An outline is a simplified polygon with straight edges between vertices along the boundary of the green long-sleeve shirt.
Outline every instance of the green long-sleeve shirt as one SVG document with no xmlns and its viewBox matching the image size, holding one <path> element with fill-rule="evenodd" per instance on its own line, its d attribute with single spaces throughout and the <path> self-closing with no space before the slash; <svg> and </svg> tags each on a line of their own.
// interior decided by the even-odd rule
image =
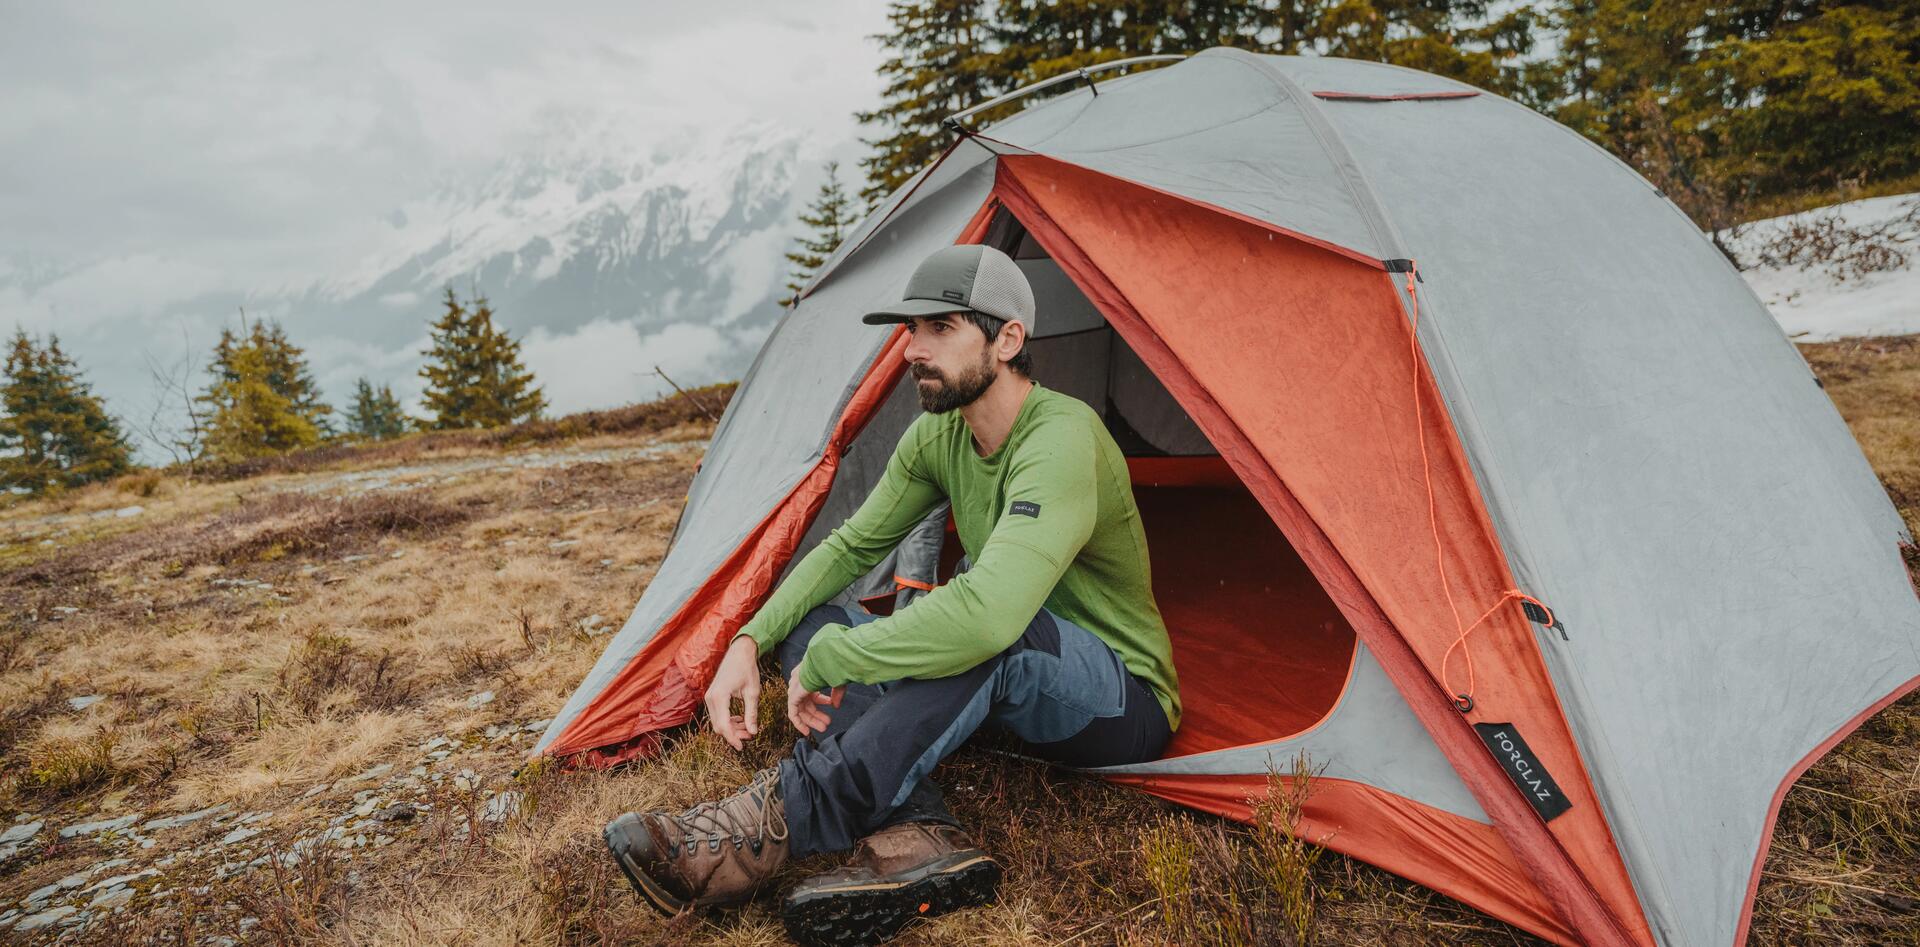
<svg viewBox="0 0 1920 947">
<path fill-rule="evenodd" d="M 1171 725 L 1178 727 L 1180 705 L 1169 639 L 1152 593 L 1147 547 L 1123 455 L 1093 409 L 1076 399 L 1036 385 L 1025 399 L 1005 442 L 989 457 L 977 454 L 970 429 L 959 412 L 921 415 L 902 435 L 881 478 L 860 508 L 804 558 L 740 633 L 752 637 L 763 654 L 781 640 L 800 618 L 878 564 L 941 499 L 949 499 L 958 537 L 972 564 L 969 570 L 893 614 L 854 628 L 832 623 L 815 634 L 799 671 L 801 684 L 815 691 L 850 682 L 874 683 L 907 678 L 937 678 L 961 673 L 1011 646 L 1042 606 L 1102 638 L 1154 691 Z"/>
</svg>

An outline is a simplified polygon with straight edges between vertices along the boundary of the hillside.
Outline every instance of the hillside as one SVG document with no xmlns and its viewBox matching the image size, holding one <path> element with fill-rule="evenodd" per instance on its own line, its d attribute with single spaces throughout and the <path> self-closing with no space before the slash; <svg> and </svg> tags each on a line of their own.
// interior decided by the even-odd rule
<svg viewBox="0 0 1920 947">
<path fill-rule="evenodd" d="M 778 920 L 766 904 L 710 918 L 662 921 L 638 903 L 600 849 L 598 826 L 621 809 L 684 804 L 734 786 L 785 742 L 763 737 L 743 760 L 702 732 L 674 740 L 663 758 L 614 774 L 515 768 L 657 569 L 711 424 L 703 410 L 675 400 L 509 431 L 427 437 L 183 476 L 150 475 L 0 510 L 0 827 L 0 929 L 18 943 L 335 944 L 781 944 Z M 947 917 L 907 938 L 910 943 L 1288 943 L 1294 917 L 1320 944 L 1534 943 L 1530 937 L 1384 872 L 1089 780 L 968 750 L 943 768 L 954 807 L 1010 869 L 1000 904 Z M 1868 723 L 1789 792 L 1761 888 L 1754 942 L 1869 943 L 1920 939 L 1920 700 L 1908 699 Z M 1920 522 L 1920 336 L 1803 346 L 1911 525 Z M 762 719 L 779 719 L 775 686 Z M 1275 864 L 1311 879 L 1291 886 Z"/>
</svg>

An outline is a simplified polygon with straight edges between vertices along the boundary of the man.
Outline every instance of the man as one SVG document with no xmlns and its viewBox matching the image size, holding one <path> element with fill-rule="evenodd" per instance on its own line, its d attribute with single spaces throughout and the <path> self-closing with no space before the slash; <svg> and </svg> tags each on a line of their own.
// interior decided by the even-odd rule
<svg viewBox="0 0 1920 947">
<path fill-rule="evenodd" d="M 901 303 L 865 317 L 867 324 L 905 323 L 911 336 L 904 354 L 925 412 L 902 434 L 883 475 L 859 509 L 804 558 L 732 642 L 705 696 L 712 727 L 735 749 L 758 732 L 759 656 L 776 647 L 788 684 L 787 716 L 802 736 L 791 754 L 730 797 L 681 812 L 624 813 L 606 827 L 605 841 L 642 897 L 663 911 L 742 900 L 790 858 L 858 846 L 854 865 L 804 881 L 784 902 L 787 925 L 801 940 L 884 938 L 910 920 L 989 900 L 1000 868 L 958 828 L 926 774 L 984 724 L 1008 731 L 1034 756 L 1076 766 L 1116 765 L 1156 759 L 1178 723 L 1180 706 L 1167 633 L 1152 595 L 1147 550 L 1123 455 L 1091 407 L 1033 383 L 1025 345 L 1035 319 L 1032 290 L 1014 261 L 993 248 L 966 244 L 936 251 L 915 270 Z M 947 501 L 971 568 L 887 618 L 823 604 L 878 563 L 942 500 Z"/>
</svg>

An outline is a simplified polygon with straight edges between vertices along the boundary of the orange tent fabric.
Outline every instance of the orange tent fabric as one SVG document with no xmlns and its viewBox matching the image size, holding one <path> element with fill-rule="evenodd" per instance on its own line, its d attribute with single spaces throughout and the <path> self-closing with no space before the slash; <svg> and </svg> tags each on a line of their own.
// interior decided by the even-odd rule
<svg viewBox="0 0 1920 947">
<path fill-rule="evenodd" d="M 996 192 L 1198 421 L 1330 591 L 1553 902 L 1585 931 L 1611 932 L 1616 942 L 1651 944 L 1651 937 L 1520 607 L 1497 609 L 1470 636 L 1468 647 L 1478 667 L 1473 711 L 1456 713 L 1442 682 L 1442 661 L 1464 628 L 1514 584 L 1447 415 L 1413 348 L 1411 325 L 1386 271 L 1179 198 L 1040 156 L 1002 155 Z M 1550 826 L 1540 821 L 1467 725 L 1481 720 L 1516 723 L 1574 804 Z M 1440 542 L 1447 571 L 1445 584 L 1427 541 Z M 1431 457 L 1425 465 L 1413 445 L 1423 442 Z M 1246 312 L 1247 300 L 1262 301 L 1254 319 Z M 1425 408 L 1415 415 L 1415 385 Z"/>
</svg>

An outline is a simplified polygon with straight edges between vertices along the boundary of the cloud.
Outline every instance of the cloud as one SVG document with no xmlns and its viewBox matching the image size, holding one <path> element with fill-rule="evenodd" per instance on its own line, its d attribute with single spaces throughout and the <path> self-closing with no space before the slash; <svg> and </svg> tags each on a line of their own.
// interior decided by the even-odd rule
<svg viewBox="0 0 1920 947">
<path fill-rule="evenodd" d="M 405 402 L 417 397 L 418 345 L 396 348 L 432 303 L 388 285 L 367 313 L 316 309 L 310 291 L 357 272 L 397 227 L 444 230 L 446 221 L 409 219 L 421 199 L 460 182 L 483 178 L 514 156 L 550 154 L 568 144 L 642 157 L 696 138 L 767 122 L 805 133 L 804 162 L 848 151 L 858 131 L 850 115 L 879 99 L 881 50 L 865 37 L 886 28 L 886 0 L 705 0 L 697 5 L 586 0 L 549 11 L 505 2 L 346 2 L 287 6 L 188 0 L 160 5 L 125 1 L 83 4 L 10 4 L 0 34 L 0 299 L 0 330 L 58 331 L 114 412 L 144 419 L 161 398 L 148 366 L 198 365 L 222 326 L 237 326 L 239 316 L 279 319 L 309 356 L 327 399 L 344 407 L 356 376 L 390 382 Z M 710 326 L 676 323 L 644 335 L 630 324 L 602 320 L 569 333 L 533 327 L 525 350 L 558 411 L 603 407 L 671 390 L 650 374 L 656 362 L 688 386 L 739 374 L 761 340 L 756 330 L 735 329 L 761 289 L 781 282 L 785 231 L 766 229 L 714 259 L 736 292 Z M 625 132 L 614 142 L 574 141 L 567 130 L 613 125 Z M 812 176 L 795 183 L 810 197 Z"/>
<path fill-rule="evenodd" d="M 757 332 L 736 334 L 710 324 L 674 323 L 646 335 L 628 321 L 596 320 L 570 333 L 556 335 L 538 327 L 522 341 L 522 358 L 546 393 L 550 415 L 648 400 L 673 391 L 655 372 L 656 366 L 683 388 L 726 380 L 749 360 L 765 336 Z"/>
</svg>

